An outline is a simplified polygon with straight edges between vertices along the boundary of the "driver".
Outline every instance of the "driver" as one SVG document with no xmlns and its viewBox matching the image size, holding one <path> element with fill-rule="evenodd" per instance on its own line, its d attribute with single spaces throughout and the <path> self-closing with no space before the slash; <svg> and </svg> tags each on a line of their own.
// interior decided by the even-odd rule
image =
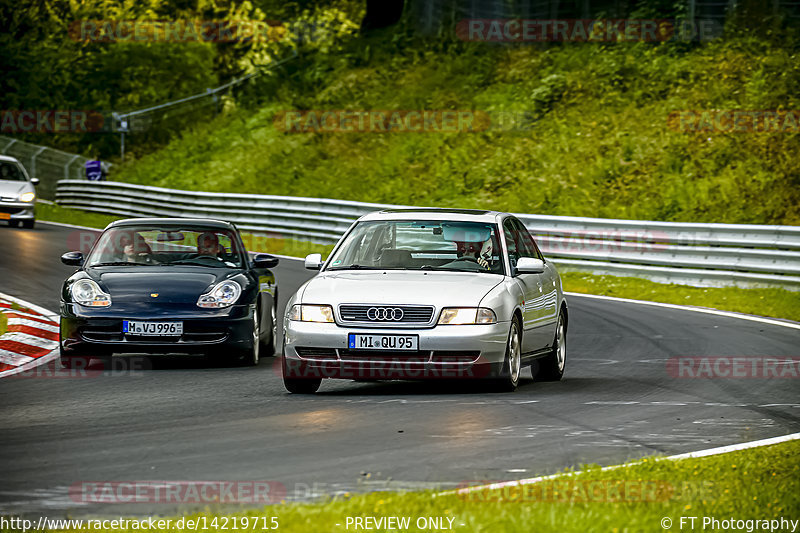
<svg viewBox="0 0 800 533">
<path fill-rule="evenodd" d="M 212 232 L 204 232 L 197 237 L 197 251 L 198 255 L 218 258 L 219 246 L 219 240 L 216 234 Z"/>
<path fill-rule="evenodd" d="M 458 258 L 450 263 L 443 265 L 444 267 L 458 265 L 463 265 L 463 261 L 469 261 L 474 262 L 484 269 L 489 269 L 489 263 L 492 253 L 492 244 L 491 238 L 484 242 L 454 241 L 457 247 L 457 254 Z"/>
</svg>

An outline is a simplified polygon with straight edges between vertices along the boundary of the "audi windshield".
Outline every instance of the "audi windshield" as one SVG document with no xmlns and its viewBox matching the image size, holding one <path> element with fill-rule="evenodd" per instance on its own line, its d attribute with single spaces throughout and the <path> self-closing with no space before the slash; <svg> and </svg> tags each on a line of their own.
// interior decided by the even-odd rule
<svg viewBox="0 0 800 533">
<path fill-rule="evenodd" d="M 356 225 L 328 263 L 326 271 L 367 269 L 396 270 L 424 270 L 474 272 L 493 274 L 505 274 L 505 268 L 496 225 L 491 223 L 448 221 L 425 221 L 393 220 L 364 222 Z"/>
</svg>

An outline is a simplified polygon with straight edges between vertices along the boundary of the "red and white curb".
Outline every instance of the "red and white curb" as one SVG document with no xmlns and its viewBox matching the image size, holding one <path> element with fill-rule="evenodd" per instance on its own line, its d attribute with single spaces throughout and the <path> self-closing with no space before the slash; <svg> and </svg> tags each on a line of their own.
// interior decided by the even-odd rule
<svg viewBox="0 0 800 533">
<path fill-rule="evenodd" d="M 0 378 L 25 371 L 50 361 L 58 357 L 59 333 L 58 315 L 36 305 L 0 292 L 0 311 L 6 316 L 8 324 L 7 332 L 0 337 Z M 11 304 L 16 304 L 23 309 L 13 309 Z"/>
</svg>

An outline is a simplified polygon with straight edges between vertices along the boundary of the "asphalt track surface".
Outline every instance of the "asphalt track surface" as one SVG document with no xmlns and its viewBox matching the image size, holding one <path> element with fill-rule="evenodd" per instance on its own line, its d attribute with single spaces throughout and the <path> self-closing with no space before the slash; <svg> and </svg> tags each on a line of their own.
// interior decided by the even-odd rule
<svg viewBox="0 0 800 533">
<path fill-rule="evenodd" d="M 453 487 L 467 480 L 504 480 L 550 473 L 587 463 L 616 464 L 650 454 L 673 454 L 800 432 L 800 381 L 793 379 L 675 379 L 666 371 L 666 359 L 678 356 L 800 356 L 800 332 L 795 329 L 699 313 L 573 296 L 569 299 L 571 312 L 566 377 L 559 383 L 534 383 L 529 374 L 514 394 L 477 391 L 468 383 L 404 382 L 362 383 L 326 380 L 316 397 L 292 396 L 285 392 L 273 357 L 254 368 L 217 368 L 200 358 L 148 358 L 151 368 L 132 372 L 119 371 L 86 378 L 0 379 L 0 514 L 137 516 L 188 511 L 172 504 L 80 504 L 68 498 L 68 486 L 84 481 L 177 480 L 271 480 L 285 485 L 288 499 L 306 500 L 320 493 L 425 487 Z M 0 290 L 57 312 L 60 283 L 74 270 L 61 264 L 58 257 L 76 240 L 72 229 L 42 224 L 33 231 L 0 227 Z M 282 304 L 310 274 L 296 261 L 284 260 L 276 270 Z"/>
</svg>

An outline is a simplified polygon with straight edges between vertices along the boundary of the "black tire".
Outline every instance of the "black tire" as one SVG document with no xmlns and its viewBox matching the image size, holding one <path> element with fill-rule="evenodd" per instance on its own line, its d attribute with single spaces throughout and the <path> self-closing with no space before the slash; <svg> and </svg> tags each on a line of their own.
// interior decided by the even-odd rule
<svg viewBox="0 0 800 533">
<path fill-rule="evenodd" d="M 243 366 L 257 366 L 260 361 L 260 352 L 262 344 L 260 337 L 260 309 L 256 309 L 253 314 L 253 320 L 252 343 L 250 348 L 242 352 L 241 359 Z"/>
<path fill-rule="evenodd" d="M 36 220 L 33 219 L 29 220 L 23 220 L 22 223 L 22 227 L 26 229 L 33 229 L 35 226 L 35 221 Z"/>
<path fill-rule="evenodd" d="M 273 303 L 270 307 L 270 322 L 269 335 L 267 340 L 261 339 L 260 357 L 270 357 L 274 356 L 276 352 L 277 332 L 277 323 L 275 302 L 277 302 L 277 292 L 276 297 L 273 301 Z"/>
<path fill-rule="evenodd" d="M 285 388 L 289 393 L 296 394 L 312 394 L 316 393 L 321 385 L 322 379 L 320 378 L 291 378 L 287 377 L 287 372 L 285 360 L 285 342 L 282 350 L 281 359 L 281 364 L 282 376 Z"/>
<path fill-rule="evenodd" d="M 19 227 L 20 223 L 20 221 L 16 220 L 10 220 L 9 219 L 8 224 L 10 227 L 15 228 Z"/>
<path fill-rule="evenodd" d="M 85 370 L 87 369 L 92 358 L 91 357 L 83 356 L 63 355 L 63 352 L 60 357 L 60 363 L 62 368 L 72 370 Z"/>
<path fill-rule="evenodd" d="M 301 379 L 285 378 L 284 376 L 284 385 L 287 391 L 293 394 L 313 394 L 317 392 L 321 385 L 321 378 L 307 379 Z"/>
<path fill-rule="evenodd" d="M 564 373 L 566 362 L 567 332 L 564 311 L 562 310 L 559 315 L 552 351 L 545 357 L 538 361 L 538 364 L 531 365 L 532 375 L 535 380 L 544 381 L 558 381 L 562 379 Z"/>
<path fill-rule="evenodd" d="M 516 390 L 521 376 L 521 329 L 519 323 L 519 319 L 515 316 L 512 320 L 506 347 L 506 353 L 502 368 L 499 376 L 495 378 L 491 388 L 496 392 L 512 392 Z"/>
</svg>

